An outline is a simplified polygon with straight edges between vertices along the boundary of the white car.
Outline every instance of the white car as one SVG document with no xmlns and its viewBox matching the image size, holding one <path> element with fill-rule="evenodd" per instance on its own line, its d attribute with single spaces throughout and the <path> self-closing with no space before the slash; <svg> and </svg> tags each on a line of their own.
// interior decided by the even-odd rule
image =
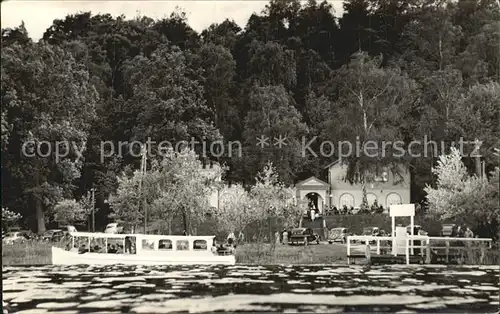
<svg viewBox="0 0 500 314">
<path fill-rule="evenodd" d="M 107 225 L 105 231 L 103 232 L 107 233 L 111 233 L 115 234 L 123 232 L 123 228 L 121 225 L 120 227 L 118 223 L 111 223 Z"/>
<path fill-rule="evenodd" d="M 73 225 L 68 225 L 62 228 L 64 232 L 77 232 L 76 226 L 75 228 Z"/>
<path fill-rule="evenodd" d="M 3 243 L 7 244 L 22 243 L 26 241 L 28 239 L 26 235 L 22 232 L 8 232 L 2 240 Z"/>
</svg>

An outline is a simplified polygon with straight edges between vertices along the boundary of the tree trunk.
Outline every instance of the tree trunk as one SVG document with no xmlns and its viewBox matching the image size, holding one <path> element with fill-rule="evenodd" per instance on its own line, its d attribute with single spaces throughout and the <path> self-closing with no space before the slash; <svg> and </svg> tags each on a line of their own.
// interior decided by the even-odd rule
<svg viewBox="0 0 500 314">
<path fill-rule="evenodd" d="M 183 222 L 184 230 L 187 234 L 189 232 L 188 227 L 188 220 L 187 215 L 184 209 L 182 213 L 183 217 Z"/>
<path fill-rule="evenodd" d="M 39 234 L 44 232 L 46 231 L 45 220 L 43 209 L 43 206 L 40 198 L 36 197 L 35 200 L 36 217 L 37 221 L 37 231 Z"/>
<path fill-rule="evenodd" d="M 473 157 L 475 157 L 475 162 L 476 174 L 478 178 L 481 178 L 482 176 L 482 171 L 481 158 L 479 154 L 479 150 L 478 139 L 475 139 L 475 154 L 477 154 Z"/>
<path fill-rule="evenodd" d="M 40 194 L 38 195 L 34 195 L 35 206 L 37 225 L 37 231 L 39 234 L 44 232 L 46 231 L 45 220 L 41 196 Z M 35 174 L 35 183 L 37 187 L 40 187 L 40 179 L 39 174 L 37 171 Z"/>
</svg>

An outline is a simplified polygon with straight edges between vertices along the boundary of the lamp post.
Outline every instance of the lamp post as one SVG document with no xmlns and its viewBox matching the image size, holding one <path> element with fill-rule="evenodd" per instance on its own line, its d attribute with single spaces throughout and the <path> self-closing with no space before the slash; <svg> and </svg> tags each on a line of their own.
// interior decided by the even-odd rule
<svg viewBox="0 0 500 314">
<path fill-rule="evenodd" d="M 92 213 L 91 211 L 92 219 L 92 232 L 95 232 L 95 188 L 91 188 L 92 202 Z"/>
</svg>

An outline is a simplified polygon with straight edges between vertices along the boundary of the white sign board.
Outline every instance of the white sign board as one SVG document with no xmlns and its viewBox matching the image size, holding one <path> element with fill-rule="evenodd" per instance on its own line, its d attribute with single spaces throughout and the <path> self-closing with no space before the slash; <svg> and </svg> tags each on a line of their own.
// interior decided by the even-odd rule
<svg viewBox="0 0 500 314">
<path fill-rule="evenodd" d="M 415 205 L 413 204 L 402 204 L 400 205 L 390 205 L 390 216 L 393 217 L 403 217 L 414 216 L 415 214 Z"/>
<path fill-rule="evenodd" d="M 394 245 L 393 246 L 393 253 L 396 252 L 395 254 L 398 255 L 403 255 L 406 253 L 406 249 L 407 229 L 404 227 L 396 227 L 396 238 L 394 242 L 393 240 Z"/>
</svg>

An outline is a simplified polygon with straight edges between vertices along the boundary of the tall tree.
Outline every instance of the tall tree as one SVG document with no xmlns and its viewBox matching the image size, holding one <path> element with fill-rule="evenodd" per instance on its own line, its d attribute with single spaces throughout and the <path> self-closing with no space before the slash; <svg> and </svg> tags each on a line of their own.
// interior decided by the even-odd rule
<svg viewBox="0 0 500 314">
<path fill-rule="evenodd" d="M 284 47 L 276 42 L 270 42 L 264 43 L 255 41 L 251 43 L 249 67 L 250 73 L 250 79 L 252 83 L 257 83 L 261 85 L 282 85 L 287 88 L 290 89 L 296 85 L 296 66 L 294 52 Z"/>
<path fill-rule="evenodd" d="M 255 86 L 249 98 L 250 108 L 245 120 L 245 130 L 244 134 L 245 148 L 244 162 L 248 168 L 249 173 L 255 175 L 268 161 L 272 161 L 278 166 L 277 170 L 280 177 L 285 183 L 289 184 L 294 181 L 294 172 L 298 171 L 302 165 L 301 146 L 302 137 L 307 134 L 307 126 L 302 122 L 302 118 L 299 112 L 293 107 L 293 100 L 282 86 L 271 86 L 261 87 Z M 263 137 L 268 139 L 259 146 L 258 139 Z"/>
<path fill-rule="evenodd" d="M 234 85 L 235 67 L 235 62 L 229 50 L 223 46 L 211 44 L 204 44 L 196 54 L 196 63 L 193 65 L 203 69 L 202 77 L 204 90 L 204 96 L 207 106 L 214 115 L 213 120 L 220 129 L 223 135 L 230 137 L 236 128 L 235 123 L 239 122 L 237 109 L 232 102 L 231 95 L 231 89 Z"/>
<path fill-rule="evenodd" d="M 485 225 L 492 225 L 494 220 L 500 221 L 500 215 L 498 185 L 498 180 L 499 170 L 497 166 L 489 181 L 487 177 L 481 178 L 474 176 L 469 176 L 467 169 L 461 160 L 461 153 L 458 149 L 452 148 L 449 155 L 443 155 L 439 157 L 438 165 L 432 170 L 437 177 L 437 183 L 435 188 L 428 186 L 425 189 L 431 212 L 440 217 L 445 218 L 449 218 L 466 222 L 475 229 L 483 233 Z M 496 232 L 490 232 L 490 234 L 484 235 L 490 237 L 496 237 Z"/>
<path fill-rule="evenodd" d="M 36 213 L 38 232 L 45 231 L 45 211 L 56 203 L 59 198 L 73 189 L 72 181 L 80 175 L 81 158 L 74 150 L 84 147 L 90 126 L 95 116 L 95 108 L 98 98 L 95 88 L 90 84 L 88 71 L 84 64 L 76 62 L 72 55 L 57 47 L 42 42 L 23 46 L 15 45 L 2 48 L 2 101 L 6 115 L 6 119 L 12 128 L 2 167 L 3 184 L 11 185 L 18 181 L 24 190 L 24 196 L 28 197 Z M 62 145 L 57 146 L 55 141 L 63 141 L 71 151 L 65 156 L 57 155 L 56 146 L 61 152 L 65 149 Z M 44 141 L 50 143 L 39 149 Z"/>
<path fill-rule="evenodd" d="M 128 112 L 134 126 L 129 134 L 130 138 L 145 141 L 149 137 L 153 140 L 159 142 L 167 140 L 174 144 L 180 141 L 191 141 L 191 136 L 200 141 L 214 141 L 220 139 L 220 134 L 211 117 L 213 116 L 211 108 L 207 107 L 202 86 L 193 77 L 192 69 L 187 66 L 185 53 L 177 47 L 162 46 L 155 51 L 150 58 L 139 56 L 126 63 L 126 73 L 127 85 L 130 89 L 130 98 L 126 100 L 123 111 Z"/>
<path fill-rule="evenodd" d="M 373 176 L 380 172 L 382 167 L 388 167 L 396 176 L 401 174 L 399 165 L 407 162 L 406 158 L 398 153 L 394 143 L 401 140 L 401 123 L 404 113 L 413 103 L 416 99 L 416 84 L 397 68 L 380 68 L 381 58 L 371 58 L 365 53 L 359 53 L 354 55 L 351 62 L 337 71 L 337 88 L 339 96 L 332 114 L 338 118 L 332 121 L 327 115 L 324 132 L 324 138 L 330 138 L 335 144 L 347 140 L 350 144 L 351 153 L 342 151 L 343 157 L 342 162 L 348 166 L 346 180 L 353 182 L 367 183 L 374 179 Z M 388 146 L 383 146 L 385 141 L 392 144 Z M 369 145 L 373 148 L 368 147 L 368 142 L 374 142 Z M 349 147 L 338 148 L 343 150 Z"/>
<path fill-rule="evenodd" d="M 16 44 L 23 45 L 31 43 L 31 39 L 29 38 L 28 33 L 25 26 L 24 21 L 18 26 L 19 27 L 2 29 L 2 36 L 1 40 L 3 48 L 4 47 L 9 46 L 13 44 Z"/>
</svg>

